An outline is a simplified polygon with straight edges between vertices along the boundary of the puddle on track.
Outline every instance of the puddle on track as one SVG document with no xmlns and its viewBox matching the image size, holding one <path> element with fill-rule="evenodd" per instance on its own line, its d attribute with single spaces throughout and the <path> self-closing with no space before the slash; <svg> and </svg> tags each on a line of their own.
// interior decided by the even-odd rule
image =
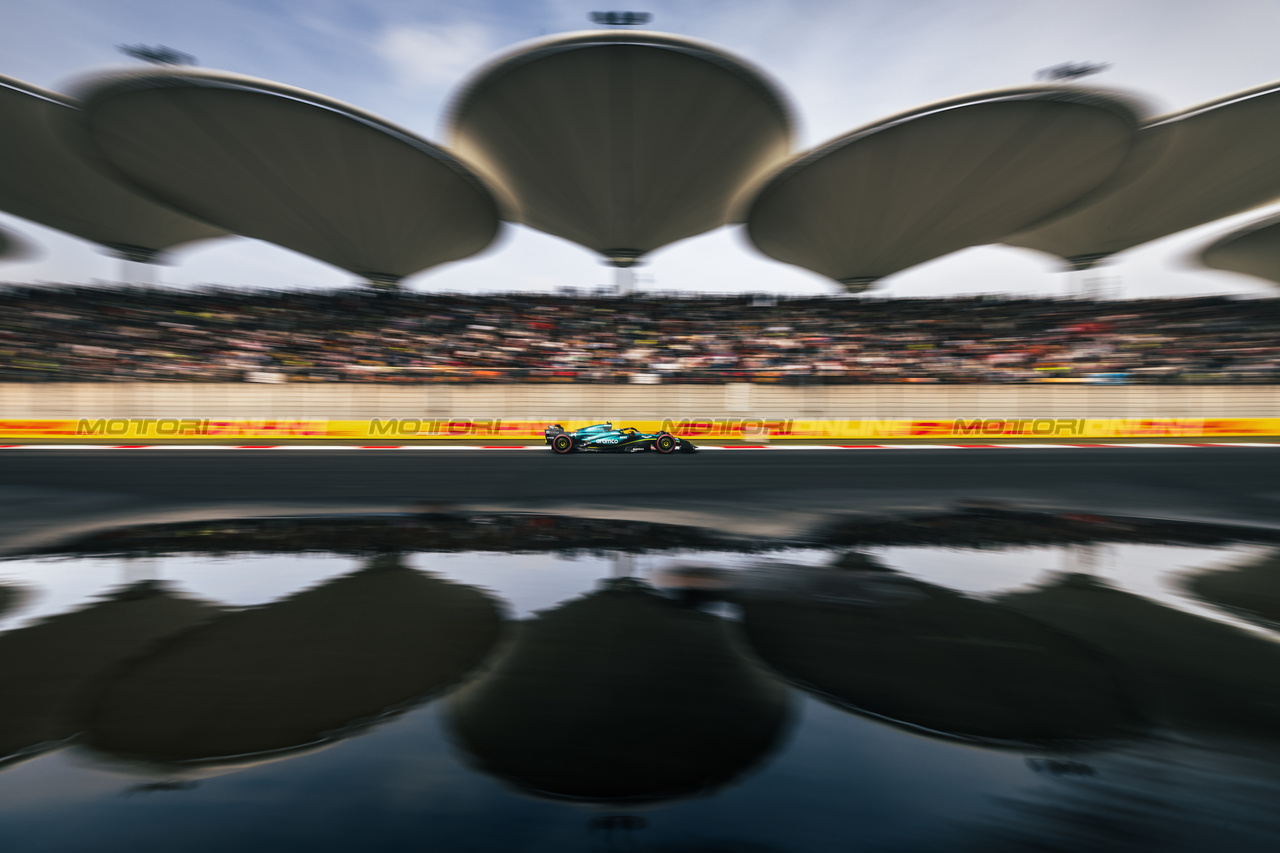
<svg viewBox="0 0 1280 853">
<path fill-rule="evenodd" d="M 179 526 L 160 539 L 136 529 L 57 552 L 0 561 L 0 821 L 0 846 L 12 851 L 269 848 L 348 851 L 352 849 L 734 851 L 1114 849 L 1269 850 L 1280 846 L 1280 637 L 1274 630 L 1280 559 L 1275 543 L 1223 536 L 1161 544 L 1155 536 L 1075 536 L 1065 545 L 1012 535 L 950 545 L 935 530 L 922 545 L 864 537 L 852 546 L 719 546 L 666 538 L 652 526 L 641 540 L 581 548 L 549 534 L 571 521 L 492 517 L 436 550 L 419 550 L 388 534 L 334 550 L 295 552 L 307 524 L 269 521 Z M 329 546 L 346 521 L 326 519 Z M 356 546 L 395 540 L 393 553 Z"/>
</svg>

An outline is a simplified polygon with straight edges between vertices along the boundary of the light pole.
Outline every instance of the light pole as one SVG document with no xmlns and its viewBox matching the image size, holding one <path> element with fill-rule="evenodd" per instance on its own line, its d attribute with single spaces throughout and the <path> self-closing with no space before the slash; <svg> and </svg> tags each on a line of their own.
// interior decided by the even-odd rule
<svg viewBox="0 0 1280 853">
<path fill-rule="evenodd" d="M 1072 80 L 1102 72 L 1110 68 L 1110 63 L 1074 62 L 1066 62 L 1058 65 L 1038 70 L 1035 75 L 1036 79 L 1052 81 Z"/>
<path fill-rule="evenodd" d="M 117 45 L 117 49 L 121 52 L 136 59 L 154 64 L 167 65 L 196 65 L 196 58 L 189 54 L 161 45 L 151 46 L 141 44 L 137 45 Z"/>
<path fill-rule="evenodd" d="M 595 24 L 607 26 L 633 26 L 649 23 L 652 19 L 652 13 L 628 11 L 609 11 L 605 12 L 590 12 L 589 19 Z"/>
</svg>

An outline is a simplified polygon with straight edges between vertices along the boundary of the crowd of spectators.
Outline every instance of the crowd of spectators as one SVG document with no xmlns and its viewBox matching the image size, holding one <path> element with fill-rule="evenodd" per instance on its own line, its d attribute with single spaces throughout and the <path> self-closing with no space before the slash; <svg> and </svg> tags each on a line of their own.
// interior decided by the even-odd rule
<svg viewBox="0 0 1280 853">
<path fill-rule="evenodd" d="M 784 383 L 1273 382 L 1280 380 L 1280 299 L 1204 298 L 1131 301 L 973 297 L 948 299 L 701 297 L 682 298 L 520 294 L 472 296 L 409 292 L 192 290 L 46 285 L 0 286 L 0 381 L 373 382 L 780 382 Z"/>
</svg>

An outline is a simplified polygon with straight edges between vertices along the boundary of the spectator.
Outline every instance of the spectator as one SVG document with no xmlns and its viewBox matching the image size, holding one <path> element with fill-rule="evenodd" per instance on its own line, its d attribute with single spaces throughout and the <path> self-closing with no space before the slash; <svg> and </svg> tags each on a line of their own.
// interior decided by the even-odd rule
<svg viewBox="0 0 1280 853">
<path fill-rule="evenodd" d="M 1280 375 L 1280 301 L 1216 298 L 1107 301 L 1010 298 L 895 299 L 703 297 L 683 298 L 532 295 L 473 296 L 414 293 L 200 290 L 11 285 L 0 289 L 0 381 L 373 382 L 734 382 L 825 383 L 923 382 L 970 383 L 1049 382 L 1274 382 Z"/>
</svg>

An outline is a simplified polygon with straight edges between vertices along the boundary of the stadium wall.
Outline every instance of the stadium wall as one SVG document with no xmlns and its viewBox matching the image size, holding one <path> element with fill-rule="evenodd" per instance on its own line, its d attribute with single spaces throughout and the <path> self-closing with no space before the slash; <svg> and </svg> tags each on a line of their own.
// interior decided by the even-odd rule
<svg viewBox="0 0 1280 853">
<path fill-rule="evenodd" d="M 697 418 L 756 418 L 816 420 L 858 420 L 982 418 L 1280 418 L 1280 387 L 1261 385 L 1162 386 L 956 385 L 771 386 L 742 383 L 719 385 L 604 385 L 582 384 L 403 385 L 356 383 L 302 383 L 277 385 L 193 383 L 0 383 L 0 419 L 161 418 L 279 419 L 458 418 L 520 420 L 654 420 Z"/>
</svg>

